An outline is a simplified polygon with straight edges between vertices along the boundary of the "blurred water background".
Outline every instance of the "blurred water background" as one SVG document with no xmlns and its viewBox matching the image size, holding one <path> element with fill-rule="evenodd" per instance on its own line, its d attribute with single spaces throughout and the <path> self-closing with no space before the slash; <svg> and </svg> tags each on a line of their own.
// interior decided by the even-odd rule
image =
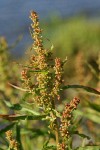
<svg viewBox="0 0 100 150">
<path fill-rule="evenodd" d="M 35 10 L 39 15 L 41 22 L 44 20 L 46 20 L 44 22 L 45 26 L 47 21 L 48 23 L 52 17 L 50 16 L 58 16 L 61 18 L 66 19 L 71 18 L 80 14 L 82 15 L 86 15 L 88 18 L 89 19 L 95 20 L 95 18 L 99 20 L 100 14 L 100 1 L 98 0 L 54 0 L 45 0 L 41 1 L 41 0 L 36 1 L 32 0 L 19 0 L 21 1 L 15 0 L 0 0 L 0 36 L 4 36 L 6 37 L 9 44 L 11 44 L 19 37 L 17 36 L 23 35 L 23 39 L 19 43 L 11 52 L 17 56 L 21 56 L 31 42 L 31 38 L 29 32 L 29 27 L 31 20 L 30 22 L 29 16 L 30 10 Z"/>
</svg>

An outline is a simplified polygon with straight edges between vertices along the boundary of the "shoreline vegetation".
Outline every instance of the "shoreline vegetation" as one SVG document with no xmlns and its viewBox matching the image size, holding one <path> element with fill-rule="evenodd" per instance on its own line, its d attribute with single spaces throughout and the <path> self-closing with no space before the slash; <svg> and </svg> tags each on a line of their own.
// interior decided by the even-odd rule
<svg viewBox="0 0 100 150">
<path fill-rule="evenodd" d="M 100 114 L 100 105 L 99 101 L 100 93 L 100 80 L 99 75 L 100 68 L 99 45 L 99 38 L 100 30 L 98 26 L 93 27 L 84 20 L 80 21 L 76 19 L 71 20 L 63 25 L 62 20 L 58 28 L 56 24 L 52 26 L 48 29 L 48 25 L 46 24 L 47 29 L 43 31 L 40 27 L 39 17 L 37 13 L 32 10 L 29 16 L 32 22 L 30 28 L 30 32 L 33 42 L 30 49 L 30 54 L 27 55 L 27 58 L 21 60 L 19 59 L 16 63 L 12 63 L 10 54 L 9 53 L 9 45 L 4 37 L 0 37 L 0 108 L 1 106 L 0 115 L 0 122 L 2 127 L 0 130 L 0 146 L 1 150 L 73 150 L 99 150 L 100 148 L 99 134 Z M 45 36 L 49 29 L 49 36 L 50 40 Z"/>
</svg>

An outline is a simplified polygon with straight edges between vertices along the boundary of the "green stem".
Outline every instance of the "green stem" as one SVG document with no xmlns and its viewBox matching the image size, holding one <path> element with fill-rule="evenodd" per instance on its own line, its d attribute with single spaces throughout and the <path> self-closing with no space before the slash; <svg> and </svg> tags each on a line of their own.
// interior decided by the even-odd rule
<svg viewBox="0 0 100 150">
<path fill-rule="evenodd" d="M 20 123 L 16 124 L 16 139 L 19 145 L 19 149 L 22 150 L 23 150 L 23 148 L 21 140 L 21 130 L 20 132 L 21 129 L 19 124 Z"/>
<path fill-rule="evenodd" d="M 54 125 L 55 129 L 54 129 L 56 141 L 57 150 L 58 150 L 59 138 L 59 128 L 57 118 L 56 116 L 53 111 L 52 110 L 52 114 L 51 114 L 54 119 L 56 117 L 55 122 L 54 120 Z M 55 104 L 53 100 L 52 102 L 52 107 L 54 111 L 55 109 Z"/>
</svg>

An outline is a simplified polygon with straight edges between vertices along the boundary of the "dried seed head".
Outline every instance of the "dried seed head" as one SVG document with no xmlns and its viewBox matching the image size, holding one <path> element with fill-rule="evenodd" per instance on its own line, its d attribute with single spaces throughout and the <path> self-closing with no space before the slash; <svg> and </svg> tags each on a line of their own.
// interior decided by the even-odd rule
<svg viewBox="0 0 100 150">
<path fill-rule="evenodd" d="M 36 51 L 34 52 L 37 54 L 32 54 L 32 55 L 29 62 L 28 67 L 25 68 L 21 73 L 24 84 L 23 84 L 34 96 L 34 100 L 39 104 L 37 105 L 42 105 L 46 110 L 50 107 L 52 106 L 52 102 L 54 101 L 56 97 L 59 99 L 60 99 L 60 90 L 62 82 L 62 78 L 63 70 L 62 62 L 59 57 L 54 60 L 52 56 L 52 52 L 48 50 L 46 50 L 43 46 L 42 35 L 42 30 L 39 26 L 39 21 L 38 16 L 36 12 L 32 11 L 30 15 L 31 21 L 32 19 L 31 30 L 31 35 L 34 41 L 34 44 L 32 45 L 32 49 Z M 55 77 L 54 75 L 55 73 Z"/>
<path fill-rule="evenodd" d="M 38 18 L 38 16 L 36 12 L 35 11 L 31 11 L 30 16 L 30 17 L 32 20 L 33 22 L 33 20 Z"/>
<path fill-rule="evenodd" d="M 74 99 L 73 97 L 73 99 L 70 103 L 65 105 L 65 108 L 62 114 L 61 123 L 60 128 L 60 132 L 63 140 L 61 141 L 64 141 L 66 143 L 66 140 L 68 140 L 70 136 L 69 129 L 70 125 L 71 127 L 72 115 L 72 111 L 77 108 L 78 103 L 79 105 L 80 100 L 79 99 L 75 97 Z M 64 144 L 66 145 L 68 144 Z"/>
<path fill-rule="evenodd" d="M 14 138 L 13 140 L 12 134 L 12 130 L 8 130 L 6 133 L 6 137 L 9 143 L 10 150 L 11 149 L 16 150 L 20 149 L 17 147 L 19 147 L 18 143 Z"/>
</svg>

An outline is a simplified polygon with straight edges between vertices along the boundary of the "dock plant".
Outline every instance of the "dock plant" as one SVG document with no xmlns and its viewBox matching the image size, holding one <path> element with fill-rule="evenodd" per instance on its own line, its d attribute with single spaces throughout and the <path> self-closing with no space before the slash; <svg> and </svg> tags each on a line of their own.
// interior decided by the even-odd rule
<svg viewBox="0 0 100 150">
<path fill-rule="evenodd" d="M 7 139 L 3 141 L 4 137 L 2 137 L 2 145 L 6 142 L 6 149 L 11 150 L 36 150 L 35 145 L 40 145 L 37 140 L 35 144 L 35 138 L 43 136 L 43 145 L 41 146 L 41 150 L 72 150 L 76 149 L 78 150 L 89 149 L 93 148 L 96 150 L 100 147 L 94 145 L 90 146 L 90 145 L 87 146 L 83 144 L 80 147 L 74 148 L 73 143 L 76 139 L 72 137 L 75 135 L 81 136 L 84 142 L 84 138 L 91 139 L 86 134 L 78 132 L 78 126 L 81 120 L 77 114 L 78 106 L 81 102 L 81 99 L 76 96 L 69 100 L 68 100 L 67 96 L 63 104 L 63 95 L 65 90 L 74 88 L 81 89 L 93 94 L 100 95 L 100 92 L 92 88 L 87 86 L 74 84 L 75 85 L 65 85 L 64 76 L 64 65 L 66 65 L 67 59 L 63 60 L 57 57 L 54 57 L 52 48 L 47 49 L 44 47 L 42 34 L 43 30 L 40 27 L 38 15 L 35 11 L 31 11 L 29 18 L 31 19 L 32 23 L 30 29 L 31 36 L 33 40 L 33 43 L 31 47 L 31 54 L 28 60 L 25 64 L 22 64 L 21 78 L 22 84 L 20 87 L 10 83 L 7 84 L 13 88 L 16 88 L 17 92 L 19 90 L 23 93 L 20 98 L 18 95 L 18 103 L 11 103 L 9 100 L 6 104 L 11 111 L 13 112 L 8 114 L 0 114 L 0 118 L 8 121 L 7 126 L 0 131 L 1 136 L 4 132 Z M 24 146 L 27 142 L 29 146 Z M 15 136 L 13 138 L 13 131 Z M 60 110 L 60 105 L 62 107 Z M 32 142 L 34 144 L 31 146 Z M 36 127 L 36 129 L 32 128 Z"/>
</svg>

